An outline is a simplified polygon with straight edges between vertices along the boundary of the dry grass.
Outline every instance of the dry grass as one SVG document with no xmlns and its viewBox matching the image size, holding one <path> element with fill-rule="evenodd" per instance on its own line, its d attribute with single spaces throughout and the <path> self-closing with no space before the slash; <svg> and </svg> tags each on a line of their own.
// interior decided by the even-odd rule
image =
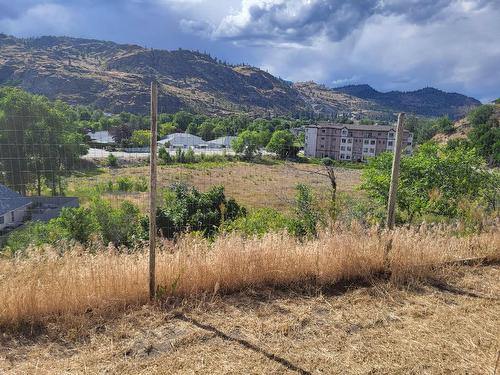
<svg viewBox="0 0 500 375">
<path fill-rule="evenodd" d="M 295 186 L 299 183 L 310 185 L 318 197 L 328 194 L 329 188 L 329 182 L 327 178 L 311 173 L 319 168 L 315 165 L 290 163 L 291 167 L 281 164 L 272 165 L 238 162 L 232 162 L 201 168 L 197 167 L 191 168 L 180 166 L 161 166 L 158 171 L 158 187 L 165 188 L 175 182 L 184 182 L 204 191 L 214 185 L 220 184 L 224 185 L 226 194 L 249 208 L 260 207 L 270 207 L 282 210 L 289 209 L 295 193 Z M 126 167 L 93 177 L 78 178 L 71 180 L 69 186 L 70 190 L 77 186 L 91 186 L 96 183 L 114 180 L 122 176 L 137 177 L 147 177 L 149 173 L 149 167 Z M 359 194 L 355 189 L 360 182 L 360 171 L 338 168 L 336 172 L 337 178 L 338 191 Z M 120 200 L 125 199 L 132 201 L 145 211 L 147 207 L 146 193 L 107 194 L 107 198 Z"/>
<path fill-rule="evenodd" d="M 298 285 L 328 286 L 340 281 L 369 280 L 384 269 L 384 253 L 389 234 L 359 229 L 344 230 L 337 228 L 331 232 L 322 233 L 317 240 L 301 243 L 285 234 L 271 234 L 261 239 L 244 239 L 236 235 L 218 238 L 213 245 L 200 238 L 187 237 L 175 244 L 164 242 L 157 256 L 157 278 L 162 299 L 206 295 L 215 295 L 219 292 L 235 292 L 246 288 L 265 287 L 287 287 Z M 74 247 L 62 256 L 55 255 L 55 248 L 32 254 L 29 258 L 7 259 L 0 260 L 0 325 L 15 326 L 22 322 L 42 322 L 61 316 L 82 314 L 91 309 L 100 309 L 112 313 L 123 310 L 128 306 L 139 305 L 147 302 L 147 253 L 139 252 L 134 254 L 120 253 L 113 249 L 98 251 L 95 255 Z M 393 232 L 393 246 L 390 256 L 390 271 L 395 282 L 400 283 L 422 279 L 434 274 L 433 266 L 446 260 L 479 255 L 499 257 L 500 235 L 498 230 L 467 238 L 450 237 L 445 231 L 399 229 Z"/>
<path fill-rule="evenodd" d="M 456 268 L 447 271 L 447 280 L 457 289 L 454 293 L 425 284 L 410 288 L 398 288 L 384 282 L 325 290 L 300 293 L 267 289 L 257 291 L 250 289 L 227 296 L 201 301 L 193 300 L 187 305 L 171 310 L 156 306 L 130 309 L 112 319 L 104 319 L 94 312 L 88 313 L 91 322 L 68 329 L 55 324 L 48 324 L 43 331 L 33 337 L 0 332 L 0 373 L 5 374 L 244 374 L 422 374 L 463 374 L 476 375 L 493 374 L 500 344 L 500 300 L 500 266 Z"/>
</svg>

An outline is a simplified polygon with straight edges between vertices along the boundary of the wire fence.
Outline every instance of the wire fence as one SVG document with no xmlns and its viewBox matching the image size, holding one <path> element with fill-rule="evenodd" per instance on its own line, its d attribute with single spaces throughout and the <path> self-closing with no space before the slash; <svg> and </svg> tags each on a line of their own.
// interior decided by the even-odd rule
<svg viewBox="0 0 500 375">
<path fill-rule="evenodd" d="M 118 115 L 101 114 L 101 123 L 113 123 L 105 128 L 85 127 L 90 121 L 59 113 L 23 114 L 33 110 L 22 108 L 16 111 L 0 111 L 0 244 L 3 249 L 23 249 L 32 245 L 62 241 L 86 242 L 96 239 L 105 243 L 129 247 L 147 241 L 147 218 L 149 207 L 149 118 L 141 115 L 139 124 Z M 298 184 L 308 185 L 318 196 L 328 196 L 329 180 L 318 171 L 318 166 L 278 161 L 274 153 L 267 151 L 263 142 L 250 151 L 244 150 L 236 153 L 233 146 L 238 134 L 236 128 L 206 132 L 183 128 L 172 128 L 172 121 L 166 121 L 160 107 L 158 145 L 158 236 L 172 238 L 187 231 L 196 231 L 206 236 L 212 236 L 223 226 L 230 229 L 232 221 L 251 212 L 258 211 L 277 216 L 292 212 Z M 352 191 L 358 177 L 347 171 L 341 173 L 340 183 L 341 189 Z M 205 123 L 210 123 L 210 117 L 205 117 Z M 196 126 L 203 128 L 203 123 Z"/>
</svg>

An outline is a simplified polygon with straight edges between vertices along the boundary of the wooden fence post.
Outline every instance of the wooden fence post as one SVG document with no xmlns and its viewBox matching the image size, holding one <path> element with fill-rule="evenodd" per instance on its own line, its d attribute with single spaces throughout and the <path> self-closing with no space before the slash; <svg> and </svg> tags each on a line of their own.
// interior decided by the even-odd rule
<svg viewBox="0 0 500 375">
<path fill-rule="evenodd" d="M 156 208 L 157 186 L 157 110 L 158 106 L 157 103 L 158 97 L 157 90 L 157 83 L 153 81 L 151 84 L 151 130 L 150 153 L 150 203 L 149 226 L 149 294 L 150 300 L 154 300 L 156 296 L 156 231 Z"/>
<path fill-rule="evenodd" d="M 400 167 L 400 163 L 402 148 L 402 142 L 404 130 L 404 120 L 405 114 L 401 112 L 398 117 L 395 142 L 394 154 L 393 159 L 392 170 L 389 194 L 387 215 L 386 226 L 389 230 L 393 229 L 395 222 L 395 213 L 397 193 L 397 188 L 399 176 Z"/>
</svg>

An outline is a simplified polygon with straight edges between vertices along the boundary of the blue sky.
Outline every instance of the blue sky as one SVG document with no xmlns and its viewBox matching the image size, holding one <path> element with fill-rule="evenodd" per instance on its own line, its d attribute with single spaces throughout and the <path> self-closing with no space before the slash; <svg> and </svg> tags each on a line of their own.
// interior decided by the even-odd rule
<svg viewBox="0 0 500 375">
<path fill-rule="evenodd" d="M 296 81 L 314 80 L 332 87 L 349 84 L 367 83 L 379 90 L 411 90 L 428 86 L 463 93 L 485 101 L 500 97 L 500 0 L 301 0 L 44 0 L 0 0 L 0 32 L 22 37 L 46 35 L 63 35 L 101 39 L 165 49 L 183 48 L 204 51 L 233 63 L 245 62 L 257 66 L 285 79 Z"/>
</svg>

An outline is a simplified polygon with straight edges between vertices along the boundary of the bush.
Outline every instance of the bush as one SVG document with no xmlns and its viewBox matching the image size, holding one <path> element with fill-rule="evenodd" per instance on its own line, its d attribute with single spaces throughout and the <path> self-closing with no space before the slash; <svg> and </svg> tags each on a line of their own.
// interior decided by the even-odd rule
<svg viewBox="0 0 500 375">
<path fill-rule="evenodd" d="M 309 186 L 302 184 L 298 184 L 296 187 L 297 191 L 294 210 L 295 217 L 290 221 L 289 231 L 297 237 L 312 237 L 317 235 L 317 229 L 321 219 L 320 211 L 314 201 L 314 196 Z"/>
<path fill-rule="evenodd" d="M 499 176 L 486 170 L 482 159 L 474 150 L 460 147 L 456 148 L 451 148 L 430 144 L 424 144 L 419 147 L 413 156 L 406 156 L 401 159 L 400 175 L 397 199 L 398 208 L 406 214 L 406 220 L 410 222 L 421 215 L 440 215 L 452 218 L 458 216 L 458 205 L 460 201 L 465 200 L 473 201 L 480 199 L 487 200 L 490 209 L 494 209 L 494 203 L 498 196 L 498 189 L 492 189 Z M 385 153 L 370 159 L 362 174 L 362 188 L 373 198 L 383 206 L 387 204 L 393 154 Z"/>
<path fill-rule="evenodd" d="M 106 165 L 111 168 L 115 168 L 118 167 L 118 160 L 116 156 L 111 153 L 110 153 L 107 158 L 107 162 Z"/>
<path fill-rule="evenodd" d="M 239 216 L 233 221 L 225 224 L 222 230 L 226 232 L 236 231 L 246 236 L 258 236 L 260 237 L 269 232 L 278 232 L 286 230 L 290 227 L 290 219 L 281 213 L 271 208 L 262 208 L 254 210 L 245 216 Z"/>
<path fill-rule="evenodd" d="M 204 236 L 208 237 L 214 235 L 222 224 L 231 222 L 240 216 L 246 215 L 246 210 L 231 199 L 225 197 L 223 186 L 214 186 L 205 193 L 200 192 L 194 188 L 189 188 L 185 185 L 179 184 L 173 186 L 165 192 L 165 201 L 163 206 L 158 208 L 156 217 L 158 230 L 160 234 L 168 238 L 172 238 L 177 234 L 190 231 L 200 231 Z"/>
</svg>

